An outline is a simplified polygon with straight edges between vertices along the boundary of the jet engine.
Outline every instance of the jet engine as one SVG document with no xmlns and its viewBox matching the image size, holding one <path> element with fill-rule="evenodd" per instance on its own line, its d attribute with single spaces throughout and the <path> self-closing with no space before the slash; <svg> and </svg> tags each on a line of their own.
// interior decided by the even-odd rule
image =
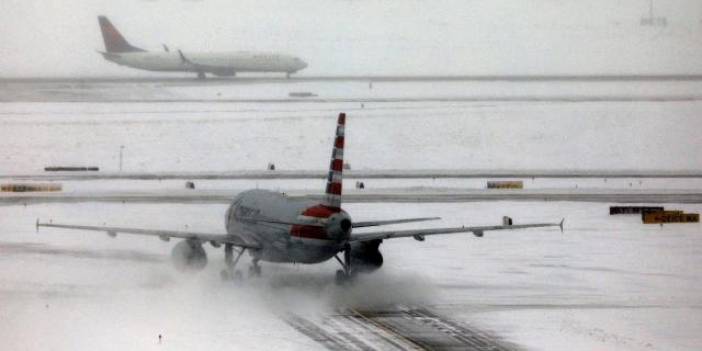
<svg viewBox="0 0 702 351">
<path fill-rule="evenodd" d="M 383 257 L 379 250 L 379 246 L 382 242 L 382 239 L 369 241 L 352 243 L 351 248 L 351 266 L 354 271 L 366 273 L 372 272 L 380 268 L 383 263 Z"/>
<path fill-rule="evenodd" d="M 175 268 L 181 271 L 188 271 L 186 270 L 198 271 L 204 269 L 207 263 L 207 256 L 201 242 L 197 240 L 184 240 L 173 247 L 171 255 Z"/>
<path fill-rule="evenodd" d="M 229 77 L 234 76 L 237 74 L 236 73 L 233 69 L 229 68 L 223 68 L 221 69 L 213 70 L 211 73 L 217 76 L 224 76 Z"/>
</svg>

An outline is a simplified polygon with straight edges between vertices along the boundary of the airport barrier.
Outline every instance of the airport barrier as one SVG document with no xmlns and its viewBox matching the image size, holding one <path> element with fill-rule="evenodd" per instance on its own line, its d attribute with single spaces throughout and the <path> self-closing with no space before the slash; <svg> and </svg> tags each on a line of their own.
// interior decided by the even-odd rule
<svg viewBox="0 0 702 351">
<path fill-rule="evenodd" d="M 0 191 L 5 192 L 44 192 L 61 191 L 62 189 L 62 184 L 46 183 L 8 183 L 0 185 Z"/>
<path fill-rule="evenodd" d="M 681 211 L 662 211 L 656 212 L 646 213 L 643 217 L 643 224 L 652 224 L 675 223 L 699 223 L 699 213 L 684 213 Z"/>
<path fill-rule="evenodd" d="M 609 215 L 628 214 L 641 214 L 645 212 L 655 212 L 664 211 L 664 207 L 654 206 L 610 206 L 609 211 Z"/>
<path fill-rule="evenodd" d="M 487 188 L 490 189 L 523 189 L 523 181 L 488 181 L 487 184 Z"/>
<path fill-rule="evenodd" d="M 646 216 L 647 215 L 651 213 L 660 213 L 668 215 L 676 215 L 683 214 L 683 211 L 675 210 L 663 210 L 659 211 L 642 211 L 641 214 L 641 218 L 643 222 Z"/>
<path fill-rule="evenodd" d="M 47 172 L 60 171 L 99 171 L 99 167 L 93 166 L 87 167 L 83 167 L 61 166 L 50 166 L 43 169 Z"/>
<path fill-rule="evenodd" d="M 315 94 L 311 92 L 302 91 L 300 92 L 291 92 L 289 93 L 289 97 L 303 98 L 310 97 L 317 97 L 317 94 Z"/>
</svg>

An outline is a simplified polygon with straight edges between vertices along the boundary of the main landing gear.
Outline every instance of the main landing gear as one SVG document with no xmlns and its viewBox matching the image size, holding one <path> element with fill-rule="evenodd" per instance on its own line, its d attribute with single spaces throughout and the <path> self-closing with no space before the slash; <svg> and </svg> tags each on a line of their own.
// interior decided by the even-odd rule
<svg viewBox="0 0 702 351">
<path fill-rule="evenodd" d="M 222 280 L 240 280 L 242 277 L 241 271 L 235 270 L 236 265 L 245 251 L 245 248 L 240 249 L 236 257 L 234 259 L 234 252 L 233 245 L 229 244 L 225 244 L 225 260 L 226 268 L 221 271 L 220 274 Z"/>
<path fill-rule="evenodd" d="M 351 281 L 355 278 L 356 274 L 351 268 L 351 249 L 350 244 L 346 244 L 346 245 L 343 251 L 343 261 L 336 255 L 334 256 L 337 261 L 342 265 L 342 269 L 336 271 L 336 277 L 335 281 L 337 285 L 341 285 L 347 283 Z"/>
<path fill-rule="evenodd" d="M 254 258 L 251 265 L 249 267 L 249 276 L 252 277 L 257 277 L 261 276 L 261 268 L 259 264 L 258 263 L 259 259 L 255 258 Z"/>
<path fill-rule="evenodd" d="M 206 79 L 206 75 L 205 72 L 200 71 L 198 72 L 197 73 L 197 79 L 202 80 Z"/>
<path fill-rule="evenodd" d="M 225 244 L 225 260 L 226 268 L 220 272 L 220 275 L 223 280 L 243 280 L 243 275 L 241 271 L 235 269 L 235 268 L 241 257 L 246 250 L 246 247 L 239 250 L 235 258 L 233 245 L 229 244 Z M 250 267 L 249 268 L 249 277 L 257 277 L 261 275 L 261 268 L 259 264 L 259 258 L 254 258 Z"/>
</svg>

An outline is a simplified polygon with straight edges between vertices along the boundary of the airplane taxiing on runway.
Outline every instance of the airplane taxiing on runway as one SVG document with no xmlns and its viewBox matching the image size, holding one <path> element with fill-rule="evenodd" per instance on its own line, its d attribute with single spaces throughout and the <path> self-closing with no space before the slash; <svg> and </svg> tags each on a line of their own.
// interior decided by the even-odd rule
<svg viewBox="0 0 702 351">
<path fill-rule="evenodd" d="M 36 222 L 37 227 L 49 227 L 106 232 L 113 237 L 118 233 L 123 233 L 156 236 L 167 242 L 170 238 L 184 239 L 172 249 L 172 258 L 178 268 L 203 269 L 207 263 L 207 255 L 202 245 L 209 243 L 216 248 L 224 246 L 226 268 L 221 273 L 225 280 L 242 274 L 234 269 L 243 253 L 248 250 L 253 259 L 249 274 L 260 275 L 259 261 L 286 263 L 320 263 L 334 258 L 343 266 L 336 274 L 337 282 L 343 282 L 361 272 L 371 272 L 381 267 L 384 258 L 378 249 L 383 240 L 407 237 L 412 237 L 419 241 L 424 241 L 426 236 L 456 233 L 471 233 L 481 238 L 484 231 L 545 227 L 559 227 L 563 231 L 563 220 L 558 223 L 511 224 L 511 220 L 505 221 L 502 225 L 377 231 L 363 232 L 362 228 L 386 225 L 440 219 L 432 217 L 366 221 L 355 222 L 347 212 L 342 209 L 342 188 L 344 137 L 346 117 L 343 112 L 338 118 L 324 198 L 322 202 L 302 199 L 294 199 L 280 193 L 264 190 L 249 190 L 241 193 L 234 198 L 225 215 L 226 233 L 214 233 L 147 229 L 120 227 L 78 225 Z M 356 229 L 360 229 L 359 233 L 351 233 Z"/>
<path fill-rule="evenodd" d="M 143 70 L 167 72 L 196 72 L 199 78 L 204 79 L 208 73 L 218 76 L 234 76 L 239 72 L 276 72 L 285 73 L 288 78 L 294 73 L 307 67 L 307 63 L 297 57 L 277 53 L 241 51 L 235 52 L 207 53 L 188 53 L 187 55 L 180 50 L 173 52 L 164 44 L 164 51 L 155 52 L 143 50 L 128 43 L 121 34 L 105 16 L 99 16 L 98 20 L 104 41 L 106 52 L 98 51 L 107 60 L 122 65 Z"/>
</svg>

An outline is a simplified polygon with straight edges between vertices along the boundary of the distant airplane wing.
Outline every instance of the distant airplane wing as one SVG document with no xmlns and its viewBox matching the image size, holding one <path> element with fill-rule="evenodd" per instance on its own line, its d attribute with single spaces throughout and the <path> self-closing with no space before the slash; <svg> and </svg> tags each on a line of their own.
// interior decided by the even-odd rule
<svg viewBox="0 0 702 351">
<path fill-rule="evenodd" d="M 219 244 L 229 244 L 243 248 L 252 248 L 257 249 L 261 247 L 257 244 L 245 242 L 242 238 L 233 235 L 212 233 L 208 233 L 184 231 L 160 230 L 120 227 L 98 226 L 77 225 L 50 223 L 44 223 L 37 221 L 36 223 L 37 231 L 39 227 L 49 227 L 104 232 L 111 236 L 116 236 L 117 233 L 133 234 L 138 235 L 156 236 L 163 240 L 169 240 L 170 238 L 193 239 L 199 240 L 203 242 L 213 242 Z"/>
<path fill-rule="evenodd" d="M 406 223 L 415 222 L 437 220 L 442 219 L 439 217 L 422 217 L 420 218 L 411 218 L 391 220 L 366 221 L 354 222 L 352 225 L 353 228 L 369 227 L 374 226 L 381 226 L 386 225 Z"/>
<path fill-rule="evenodd" d="M 222 67 L 220 67 L 200 64 L 193 61 L 186 57 L 181 50 L 177 50 L 182 64 L 191 66 L 194 69 L 205 71 L 210 71 L 215 70 Z"/>
<path fill-rule="evenodd" d="M 563 232 L 564 219 L 557 223 L 541 223 L 514 225 L 481 226 L 465 227 L 435 228 L 412 230 L 386 231 L 372 232 L 351 235 L 350 242 L 361 242 L 366 241 L 398 238 L 407 237 L 413 237 L 419 241 L 423 241 L 425 236 L 436 235 L 472 232 L 475 236 L 482 237 L 484 231 L 501 230 L 508 230 L 543 227 L 559 227 Z"/>
</svg>

